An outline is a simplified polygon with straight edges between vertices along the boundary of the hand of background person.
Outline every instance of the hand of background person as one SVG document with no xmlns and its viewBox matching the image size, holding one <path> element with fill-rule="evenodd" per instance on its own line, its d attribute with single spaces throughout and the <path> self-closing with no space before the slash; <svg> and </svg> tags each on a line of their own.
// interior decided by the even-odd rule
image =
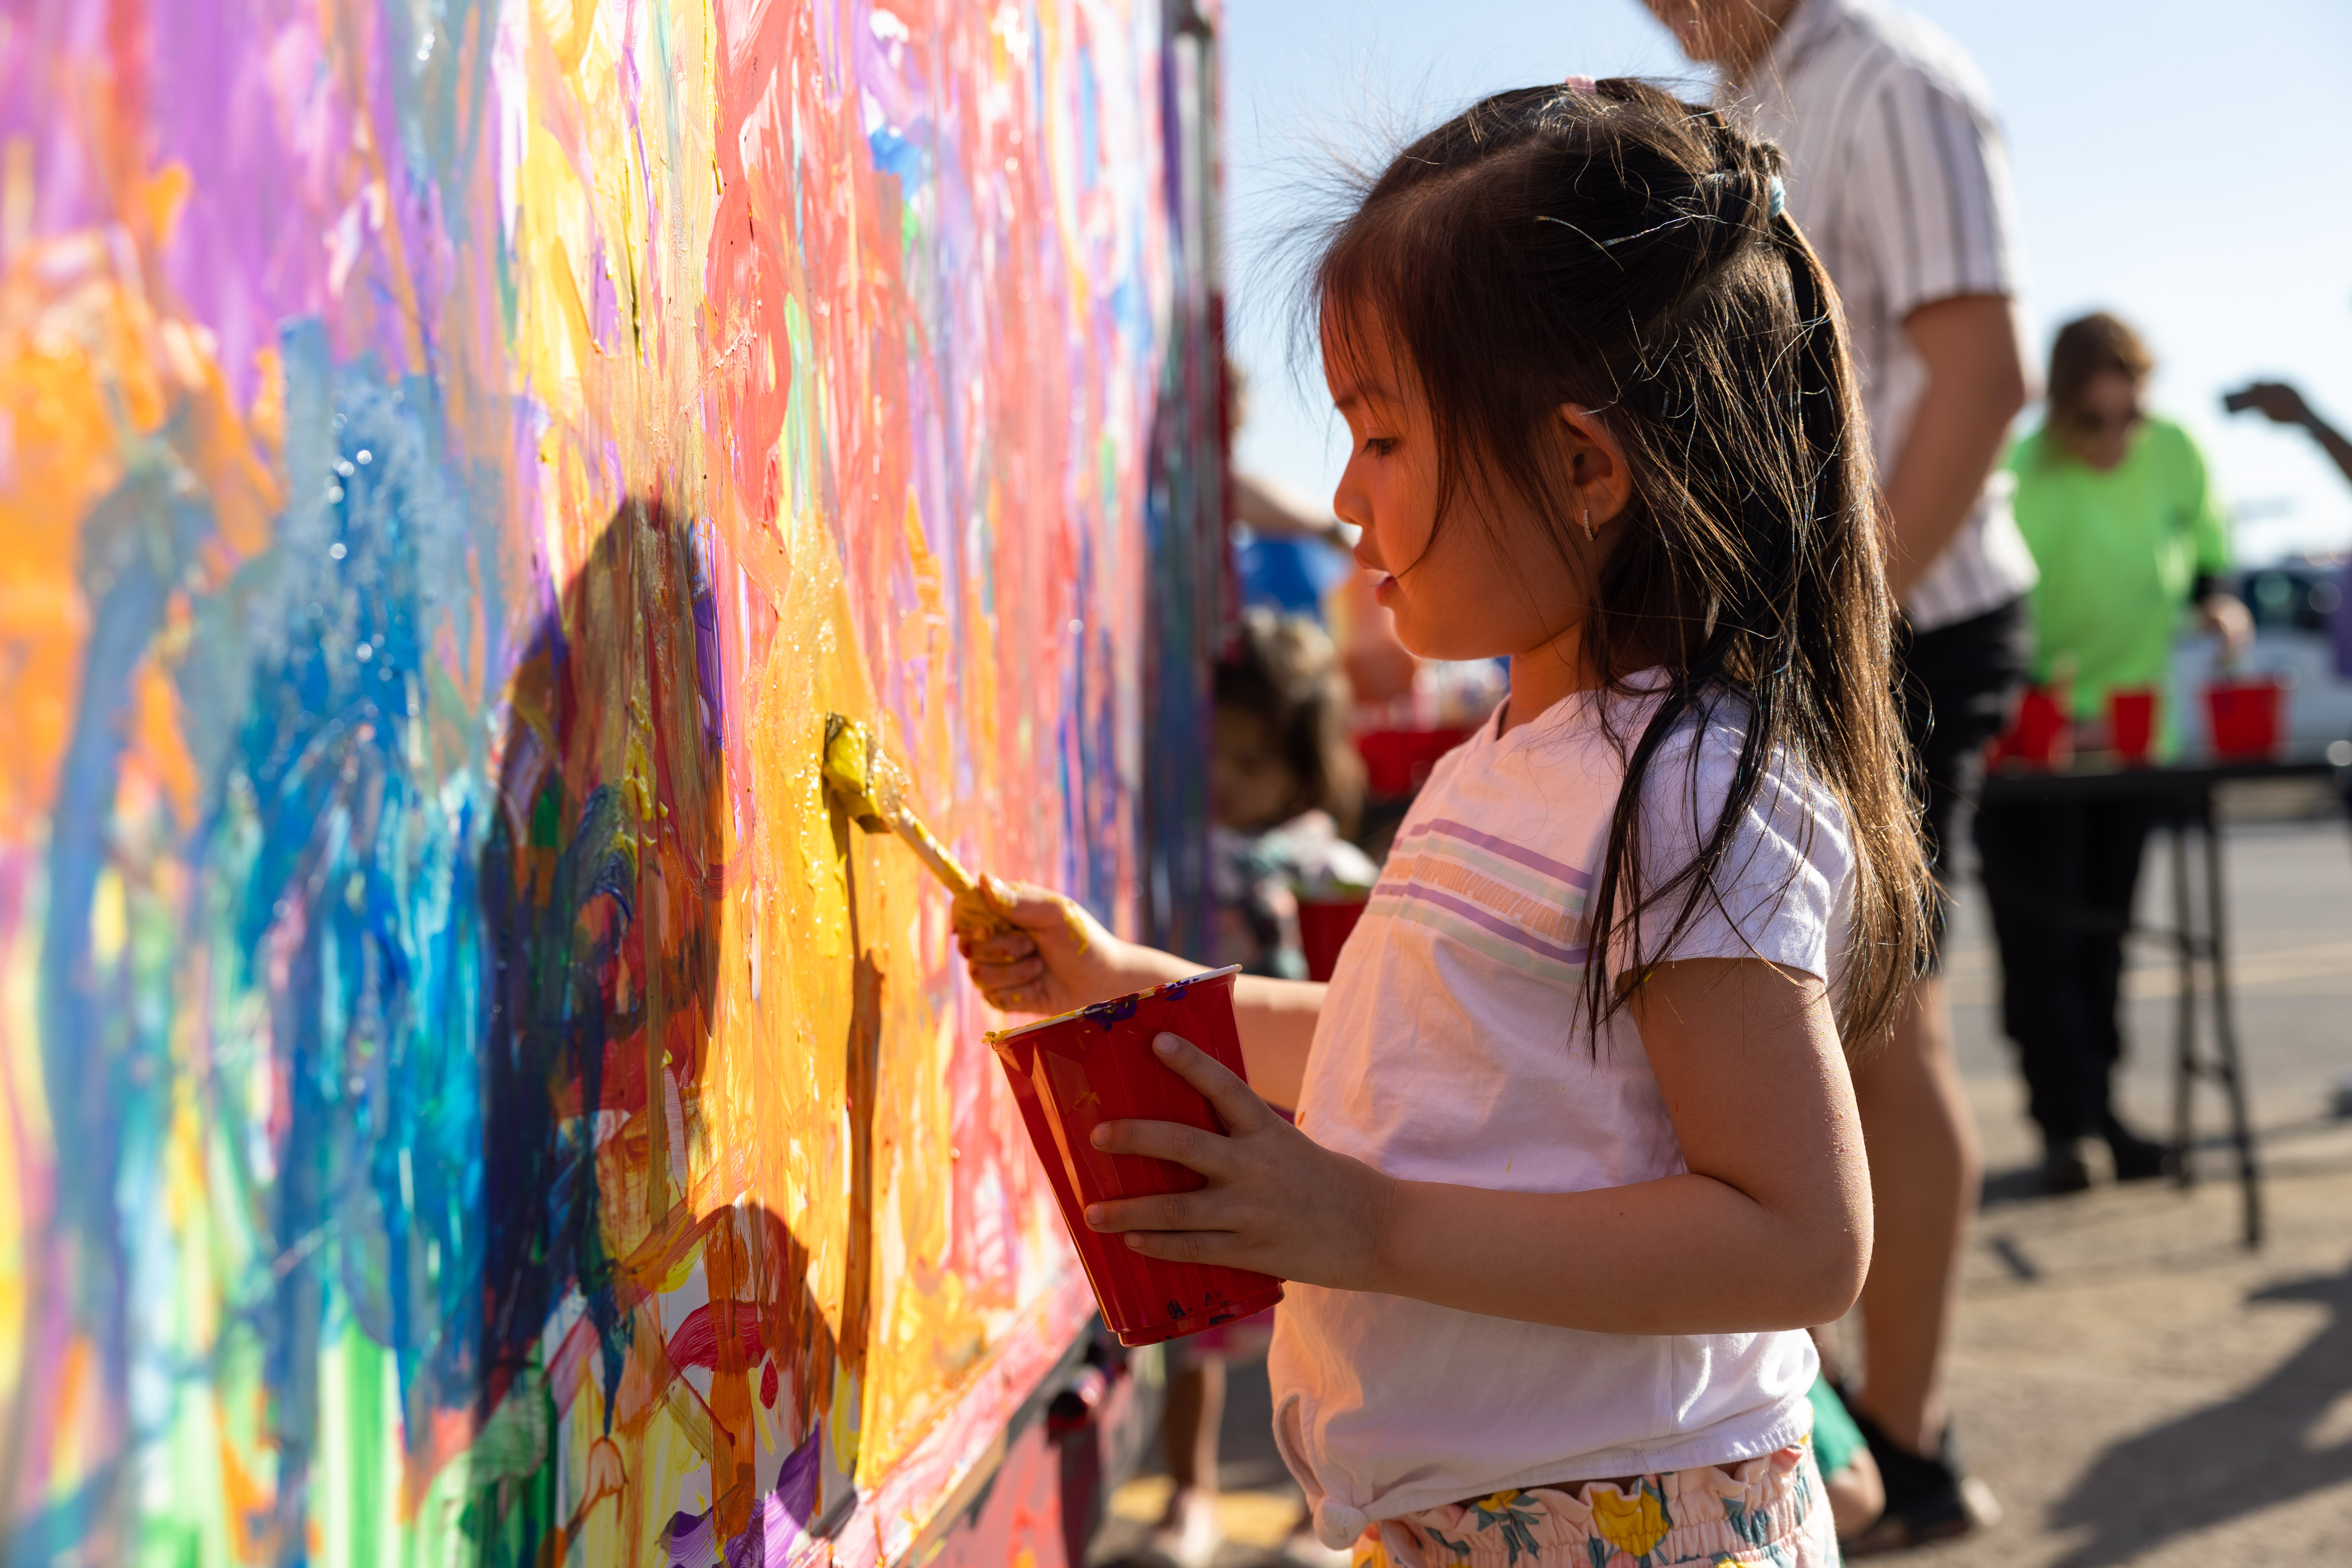
<svg viewBox="0 0 2352 1568">
<path fill-rule="evenodd" d="M 974 984 L 991 1005 L 1006 1012 L 1057 1014 L 1198 972 L 1201 966 L 1115 937 L 1074 900 L 1046 889 L 983 876 L 971 910 L 959 909 L 958 943 Z"/>
<path fill-rule="evenodd" d="M 1160 1060 L 1206 1097 L 1229 1131 L 1223 1135 L 1173 1122 L 1110 1121 L 1097 1128 L 1093 1142 L 1105 1152 L 1162 1158 L 1205 1176 L 1208 1185 L 1192 1192 L 1104 1202 L 1088 1206 L 1087 1221 L 1096 1231 L 1127 1235 L 1129 1247 L 1150 1258 L 1254 1269 L 1281 1279 L 1342 1289 L 1370 1289 L 1377 1279 L 1383 1228 L 1392 1200 L 1395 1181 L 1367 1163 L 1325 1149 L 1276 1113 L 1242 1079 L 1182 1038 L 1163 1032 L 1152 1042 Z"/>
<path fill-rule="evenodd" d="M 2273 422 L 2289 425 L 2308 425 L 2312 416 L 2308 405 L 2295 387 L 2286 384 L 2257 382 L 2229 396 L 2224 403 L 2233 411 L 2248 407 L 2257 410 Z"/>
<path fill-rule="evenodd" d="M 2304 427 L 2348 480 L 2352 480 L 2352 440 L 2319 416 L 2294 386 L 2278 383 L 2258 382 L 2224 396 L 2224 408 L 2233 413 L 2252 407 L 2274 422 Z"/>
<path fill-rule="evenodd" d="M 2254 634 L 2253 622 L 2244 604 L 2232 595 L 2210 594 L 2197 603 L 2197 616 L 2200 629 L 2216 634 L 2221 642 L 2220 656 L 2222 665 L 2234 665 L 2251 647 Z"/>
</svg>

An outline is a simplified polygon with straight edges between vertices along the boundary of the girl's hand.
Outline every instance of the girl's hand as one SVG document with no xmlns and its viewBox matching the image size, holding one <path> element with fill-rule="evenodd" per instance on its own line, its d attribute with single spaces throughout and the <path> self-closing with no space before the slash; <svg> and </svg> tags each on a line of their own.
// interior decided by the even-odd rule
<svg viewBox="0 0 2352 1568">
<path fill-rule="evenodd" d="M 1243 1268 L 1292 1280 L 1345 1289 L 1377 1289 L 1383 1234 L 1397 1184 L 1362 1162 L 1324 1149 L 1278 1115 L 1234 1073 L 1176 1035 L 1162 1033 L 1153 1040 L 1158 1057 L 1206 1098 L 1231 1131 L 1223 1136 L 1182 1124 L 1143 1121 L 1110 1121 L 1097 1128 L 1092 1142 L 1106 1152 L 1154 1157 L 1182 1165 L 1208 1178 L 1208 1186 L 1192 1192 L 1104 1202 L 1088 1207 L 1086 1220 L 1096 1231 L 1127 1234 L 1129 1246 L 1148 1256 L 1177 1261 Z"/>
<path fill-rule="evenodd" d="M 1197 972 L 1200 966 L 1114 937 L 1075 901 L 1045 889 L 984 877 L 979 882 L 977 908 L 957 910 L 958 943 L 974 984 L 991 1005 L 1006 1012 L 1055 1015 Z"/>
</svg>

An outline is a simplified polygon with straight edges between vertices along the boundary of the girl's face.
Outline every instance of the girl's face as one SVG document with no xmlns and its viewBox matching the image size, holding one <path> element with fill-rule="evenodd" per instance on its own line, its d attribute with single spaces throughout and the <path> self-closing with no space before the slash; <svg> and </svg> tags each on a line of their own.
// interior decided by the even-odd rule
<svg viewBox="0 0 2352 1568">
<path fill-rule="evenodd" d="M 2094 376 L 2085 385 L 2075 405 L 2061 416 L 2061 439 L 2078 459 L 2095 470 L 2107 471 L 2118 466 L 2128 453 L 2131 440 L 2146 419 L 2140 403 L 2142 383 L 2119 371 L 2109 370 Z"/>
<path fill-rule="evenodd" d="M 1581 622 L 1585 596 L 1581 575 L 1563 558 L 1549 522 L 1516 494 L 1496 500 L 1483 518 L 1457 492 L 1445 518 L 1438 516 L 1438 465 L 1427 407 L 1414 377 L 1403 372 L 1378 331 L 1360 332 L 1346 349 L 1327 330 L 1324 360 L 1330 394 L 1350 433 L 1351 452 L 1332 500 L 1335 514 L 1362 530 L 1353 554 L 1375 583 L 1375 597 L 1393 614 L 1398 640 L 1420 658 L 1460 660 L 1527 655 L 1568 637 Z M 1598 525 L 1617 509 L 1604 501 L 1594 509 Z"/>
</svg>

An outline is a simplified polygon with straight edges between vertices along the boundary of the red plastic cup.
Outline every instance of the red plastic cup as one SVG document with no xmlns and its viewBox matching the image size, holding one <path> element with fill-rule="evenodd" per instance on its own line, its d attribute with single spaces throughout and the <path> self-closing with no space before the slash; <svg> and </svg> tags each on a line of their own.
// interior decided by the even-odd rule
<svg viewBox="0 0 2352 1568">
<path fill-rule="evenodd" d="M 1297 918 L 1302 952 L 1309 981 L 1323 982 L 1331 979 L 1340 952 L 1368 904 L 1365 897 L 1339 900 L 1297 900 Z"/>
<path fill-rule="evenodd" d="M 1107 1154 L 1092 1146 L 1091 1133 L 1101 1121 L 1137 1119 L 1179 1122 L 1222 1133 L 1228 1131 L 1203 1096 L 1159 1059 L 1150 1044 L 1161 1031 L 1177 1034 L 1245 1079 L 1232 1003 L 1234 966 L 1190 977 L 1066 1015 L 986 1036 L 1004 1067 L 1031 1138 L 1108 1323 L 1125 1346 L 1142 1346 L 1193 1333 L 1250 1315 L 1282 1300 L 1282 1282 L 1255 1271 L 1151 1258 L 1130 1249 L 1122 1236 L 1099 1234 L 1087 1225 L 1083 1211 L 1096 1202 L 1196 1190 L 1205 1179 L 1180 1164 L 1140 1156 Z"/>
<path fill-rule="evenodd" d="M 2108 693 L 2108 724 L 2110 747 L 2126 764 L 2141 765 L 2148 760 L 2154 744 L 2158 696 L 2153 688 L 2115 689 Z"/>
<path fill-rule="evenodd" d="M 2212 751 L 2218 756 L 2225 758 L 2265 757 L 2276 751 L 2280 742 L 2287 683 L 2273 678 L 2217 682 L 2206 688 Z"/>
<path fill-rule="evenodd" d="M 1993 763 L 2014 763 L 2038 768 L 2063 768 L 2073 761 L 2072 724 L 2054 694 L 2045 688 L 2030 688 L 2024 694 L 2011 727 L 1996 742 L 1990 761 Z"/>
<path fill-rule="evenodd" d="M 1355 735 L 1355 743 L 1366 767 L 1368 791 L 1372 796 L 1395 798 L 1412 795 L 1425 783 L 1436 763 L 1470 733 L 1473 726 L 1415 731 L 1370 731 Z"/>
</svg>

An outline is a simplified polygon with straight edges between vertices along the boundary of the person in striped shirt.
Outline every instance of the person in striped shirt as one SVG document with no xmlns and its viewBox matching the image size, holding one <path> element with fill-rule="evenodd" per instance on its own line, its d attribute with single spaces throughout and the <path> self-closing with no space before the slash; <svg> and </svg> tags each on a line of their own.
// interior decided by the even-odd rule
<svg viewBox="0 0 2352 1568">
<path fill-rule="evenodd" d="M 1985 743 L 2000 731 L 2031 657 L 2024 602 L 2036 571 L 2010 510 L 2008 476 L 1994 468 L 2009 426 L 2027 399 L 2026 361 L 2015 308 L 2023 279 L 2006 156 L 1985 83 L 1966 53 L 1925 21 L 1864 0 L 1645 0 L 1687 53 L 1721 72 L 1719 101 L 1751 134 L 1778 142 L 1786 157 L 1789 208 L 1820 253 L 1846 315 L 1890 532 L 1889 580 L 1905 610 L 1906 726 L 1925 777 L 1928 851 L 1946 887 L 1956 812 L 1976 795 Z M 1848 1550 L 1886 1549 L 1967 1531 L 1991 1513 L 1990 1496 L 1955 1465 L 1939 1372 L 1954 1284 L 1981 1174 L 1973 1128 L 1953 1061 L 1942 982 L 1932 973 L 1916 986 L 1894 1046 L 1856 1073 L 1879 1221 L 1879 1243 L 1861 1306 L 1867 1331 L 1864 1384 L 1854 1405 L 1887 1484 L 1886 1515 Z"/>
</svg>

